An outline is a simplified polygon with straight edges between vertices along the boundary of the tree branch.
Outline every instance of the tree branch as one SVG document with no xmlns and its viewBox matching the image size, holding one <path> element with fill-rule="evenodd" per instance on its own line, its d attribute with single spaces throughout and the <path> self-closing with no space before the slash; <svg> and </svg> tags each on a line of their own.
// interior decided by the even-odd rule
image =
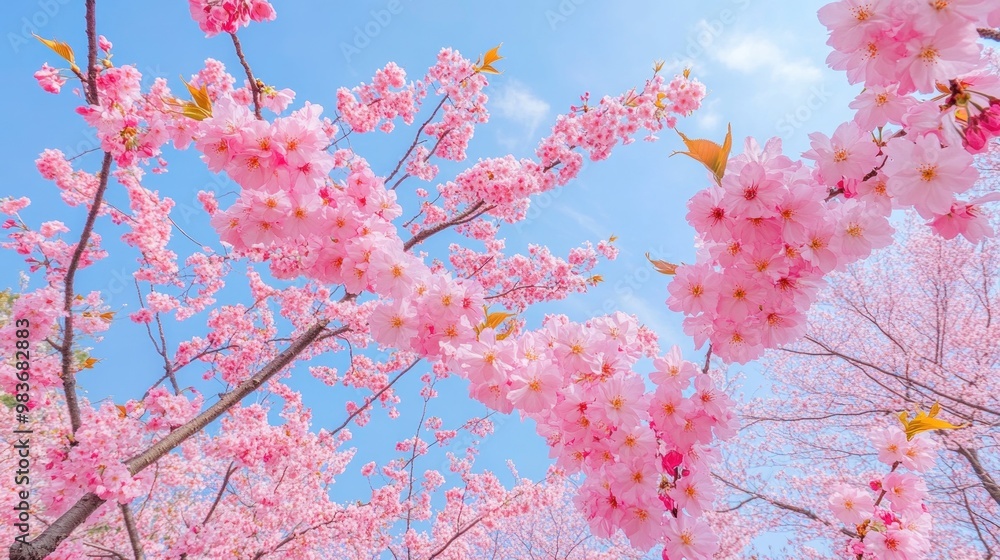
<svg viewBox="0 0 1000 560">
<path fill-rule="evenodd" d="M 968 462 L 984 488 L 993 500 L 1000 506 L 1000 487 L 984 467 L 978 457 L 978 451 L 974 448 L 967 448 L 959 444 L 953 451 L 963 456 Z"/>
<path fill-rule="evenodd" d="M 135 560 L 143 560 L 145 559 L 140 537 L 138 533 L 134 517 L 128 504 L 120 504 L 120 507 L 133 551 Z"/>
<path fill-rule="evenodd" d="M 282 547 L 308 532 L 329 525 L 338 519 L 336 515 L 333 519 L 315 524 L 302 530 L 293 532 L 287 536 L 269 551 L 259 551 L 254 555 L 253 560 L 258 560 L 268 554 L 275 552 Z"/>
<path fill-rule="evenodd" d="M 75 435 L 81 424 L 79 405 L 77 401 L 75 375 L 72 371 L 72 360 L 73 324 L 72 305 L 74 297 L 74 280 L 80 261 L 88 243 L 106 191 L 112 160 L 112 154 L 105 152 L 100 173 L 98 177 L 99 184 L 79 240 L 73 254 L 65 276 L 64 287 L 64 336 L 61 347 L 57 347 L 62 356 L 61 375 L 72 431 Z M 88 41 L 88 51 L 85 94 L 87 102 L 92 105 L 99 105 L 99 99 L 96 85 L 97 81 L 97 61 L 98 39 L 96 29 L 96 0 L 86 0 L 86 33 Z"/>
<path fill-rule="evenodd" d="M 100 173 L 98 177 L 99 184 L 82 232 L 67 269 L 64 284 L 64 336 L 59 350 L 61 354 L 61 376 L 73 434 L 82 426 L 76 392 L 75 372 L 73 372 L 73 315 L 74 287 L 75 275 L 93 230 L 107 186 L 112 160 L 111 153 L 105 153 Z M 88 20 L 90 15 L 88 8 Z M 92 6 L 90 1 L 88 7 Z"/>
<path fill-rule="evenodd" d="M 899 380 L 906 385 L 913 385 L 953 402 L 1000 417 L 1000 412 L 981 405 L 976 404 L 955 396 L 944 393 L 924 383 L 919 382 L 901 374 L 883 368 L 861 359 L 841 353 L 830 346 L 808 335 L 803 338 L 825 350 L 825 354 L 812 354 L 792 349 L 784 349 L 793 353 L 808 355 L 827 355 L 837 357 L 858 367 L 867 367 Z M 942 405 L 949 409 L 951 405 Z"/>
<path fill-rule="evenodd" d="M 235 462 L 231 462 L 227 469 L 227 471 L 225 475 L 216 497 L 202 522 L 202 525 L 206 525 L 211 518 L 216 508 L 220 502 L 225 490 L 232 475 L 237 469 Z"/>
<path fill-rule="evenodd" d="M 367 400 L 365 404 L 349 415 L 345 421 L 331 432 L 331 435 L 335 435 L 344 428 L 357 416 L 372 405 L 384 392 L 392 387 L 403 375 L 409 371 L 419 363 L 420 359 L 418 359 L 402 370 L 386 385 Z"/>
<path fill-rule="evenodd" d="M 258 372 L 231 391 L 222 395 L 217 402 L 193 419 L 171 432 L 161 440 L 143 452 L 129 459 L 125 463 L 133 475 L 137 473 L 160 458 L 206 426 L 263 384 L 289 364 L 311 344 L 326 328 L 326 321 L 320 321 L 305 331 L 290 345 Z M 346 331 L 349 327 L 342 327 L 334 331 L 339 334 Z"/>
<path fill-rule="evenodd" d="M 96 0 L 86 0 L 86 31 L 88 42 L 88 51 L 86 75 L 87 75 L 86 99 L 89 104 L 94 105 L 99 105 L 99 99 L 96 86 L 97 76 L 97 62 L 98 40 L 96 29 Z"/>
<path fill-rule="evenodd" d="M 977 28 L 978 33 L 982 38 L 1000 42 L 1000 29 L 984 28 Z"/>
<path fill-rule="evenodd" d="M 483 520 L 482 515 L 465 527 L 461 529 L 431 555 L 427 559 L 432 560 L 444 552 L 452 543 L 474 527 Z"/>
<path fill-rule="evenodd" d="M 832 528 L 837 528 L 834 524 L 820 517 L 809 509 L 793 505 L 740 486 L 734 483 L 713 472 L 712 476 L 727 486 L 745 494 L 764 501 L 777 508 L 792 512 Z M 852 538 L 859 538 L 857 534 L 843 527 L 839 527 L 840 532 Z"/>
<path fill-rule="evenodd" d="M 9 549 L 9 560 L 41 560 L 50 554 L 75 528 L 81 524 L 105 502 L 94 493 L 87 493 L 65 513 L 43 531 L 38 537 L 26 544 L 16 540 Z"/>
<path fill-rule="evenodd" d="M 251 91 L 254 107 L 254 114 L 259 121 L 263 119 L 261 110 L 260 97 L 260 88 L 246 59 L 239 40 L 236 33 L 230 33 L 237 55 L 246 73 Z"/>
<path fill-rule="evenodd" d="M 108 554 L 105 555 L 87 555 L 91 557 L 116 558 L 122 560 L 129 560 L 120 553 L 112 549 L 101 546 L 93 543 L 85 542 L 84 545 Z"/>
<path fill-rule="evenodd" d="M 446 101 L 450 98 L 447 94 L 442 98 L 429 117 L 421 124 L 416 133 L 413 141 L 406 152 L 398 162 L 392 172 L 384 180 L 387 185 L 399 171 L 409 156 L 420 142 L 420 135 L 426 127 L 433 119 Z M 395 190 L 399 183 L 397 182 L 390 190 Z"/>
<path fill-rule="evenodd" d="M 176 429 L 144 451 L 126 461 L 125 464 L 133 476 L 156 461 L 202 429 L 263 384 L 289 364 L 324 332 L 327 322 L 323 320 L 315 324 L 300 335 L 296 340 L 258 372 L 231 391 L 222 395 L 220 400 L 193 419 Z M 40 560 L 49 554 L 99 507 L 106 501 L 89 492 L 30 543 L 15 542 L 10 548 L 10 560 Z M 341 333 L 347 331 L 349 327 L 341 327 L 334 332 Z"/>
<path fill-rule="evenodd" d="M 484 207 L 485 201 L 480 201 L 472 205 L 449 221 L 443 222 L 435 226 L 419 232 L 404 244 L 404 250 L 408 251 L 415 245 L 425 240 L 431 236 L 452 226 L 468 222 L 494 207 L 492 205 Z"/>
</svg>

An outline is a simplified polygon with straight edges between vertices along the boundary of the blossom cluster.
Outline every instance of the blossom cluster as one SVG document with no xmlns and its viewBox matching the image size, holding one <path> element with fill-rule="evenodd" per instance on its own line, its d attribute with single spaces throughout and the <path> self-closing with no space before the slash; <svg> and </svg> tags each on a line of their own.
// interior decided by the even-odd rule
<svg viewBox="0 0 1000 560">
<path fill-rule="evenodd" d="M 711 443 L 736 433 L 732 402 L 707 374 L 699 372 L 694 364 L 683 360 L 677 348 L 653 361 L 656 370 L 648 376 L 657 388 L 647 393 L 642 376 L 633 370 L 637 360 L 649 351 L 648 341 L 634 318 L 619 313 L 582 324 L 574 323 L 563 316 L 549 316 L 540 330 L 525 332 L 512 341 L 488 328 L 481 331 L 476 341 L 458 346 L 453 341 L 445 347 L 445 363 L 470 381 L 470 395 L 502 413 L 517 410 L 536 421 L 538 433 L 546 439 L 557 466 L 569 474 L 581 472 L 586 476 L 576 499 L 596 536 L 610 537 L 621 527 L 636 548 L 645 549 L 666 541 L 671 558 L 710 558 L 717 544 L 708 525 L 699 518 L 716 497 L 709 469 L 718 456 Z"/>
<path fill-rule="evenodd" d="M 874 430 L 872 439 L 878 452 L 878 460 L 891 468 L 886 475 L 872 478 L 866 490 L 846 485 L 839 486 L 828 500 L 830 509 L 839 520 L 847 525 L 858 535 L 848 543 L 847 551 L 858 558 L 866 560 L 923 560 L 931 548 L 930 534 L 932 526 L 931 516 L 925 501 L 928 495 L 927 485 L 919 474 L 933 467 L 937 449 L 925 433 L 909 439 L 899 426 Z M 904 468 L 912 472 L 901 472 L 900 467 Z"/>
<path fill-rule="evenodd" d="M 257 22 L 270 21 L 276 19 L 276 13 L 272 5 L 266 0 L 189 0 L 189 6 L 191 15 L 208 38 L 220 33 L 236 33 L 240 28 L 249 25 L 250 21 Z"/>
<path fill-rule="evenodd" d="M 267 261 L 276 277 L 306 276 L 326 284 L 343 284 L 349 294 L 375 294 L 381 299 L 365 303 L 361 325 L 380 346 L 435 360 L 470 380 L 470 395 L 502 413 L 517 410 L 536 419 L 562 468 L 587 475 L 580 501 L 593 527 L 606 537 L 622 527 L 635 546 L 648 548 L 668 537 L 690 558 L 709 557 L 714 541 L 698 517 L 714 497 L 708 466 L 714 457 L 709 444 L 734 432 L 730 403 L 707 374 L 699 374 L 675 352 L 659 361 L 659 388 L 650 395 L 633 366 L 642 355 L 653 355 L 656 336 L 622 313 L 579 324 L 554 316 L 538 331 L 524 331 L 520 320 L 491 325 L 483 306 L 495 296 L 513 311 L 587 287 L 584 274 L 594 266 L 599 253 L 612 259 L 618 252 L 607 242 L 572 251 L 567 259 L 554 258 L 545 248 L 534 248 L 525 256 L 505 257 L 496 229 L 484 220 L 460 222 L 463 233 L 487 243 L 486 254 L 452 246 L 452 263 L 468 278 L 460 279 L 410 253 L 392 221 L 402 214 L 393 188 L 352 151 L 326 152 L 338 132 L 332 123 L 320 119 L 320 108 L 312 104 L 270 123 L 255 118 L 246 103 L 206 79 L 202 82 L 214 96 L 212 115 L 189 130 L 210 171 L 225 172 L 241 186 L 238 201 L 223 211 L 208 193 L 201 198 L 221 238 L 237 252 Z M 414 236 L 453 222 L 477 208 L 511 222 L 523 218 L 529 196 L 569 181 L 579 170 L 580 150 L 596 160 L 607 156 L 611 148 L 642 128 L 654 132 L 697 107 L 705 91 L 697 82 L 680 76 L 667 84 L 657 75 L 642 92 L 602 100 L 597 108 L 578 108 L 562 119 L 539 149 L 541 162 L 508 158 L 480 162 L 439 189 L 444 203 L 423 205 L 424 219 L 412 228 Z M 426 170 L 432 155 L 461 160 L 474 124 L 485 120 L 483 88 L 487 83 L 470 62 L 446 49 L 421 83 L 406 84 L 403 71 L 391 64 L 378 72 L 372 84 L 338 92 L 339 119 L 354 133 L 392 129 L 394 119 L 409 123 L 432 82 L 436 93 L 449 99 L 440 118 L 423 128 L 436 148 L 408 153 L 400 163 L 406 173 L 427 180 L 438 172 Z M 382 374 L 372 376 L 372 384 L 357 377 L 359 371 L 377 372 L 356 359 L 346 383 L 377 388 Z M 329 177 L 331 172 L 347 174 L 343 183 Z M 239 324 L 235 315 L 221 323 Z"/>
<path fill-rule="evenodd" d="M 698 233 L 701 245 L 696 264 L 680 266 L 669 288 L 668 307 L 685 314 L 684 329 L 700 345 L 710 340 L 713 351 L 728 361 L 744 363 L 801 336 L 805 316 L 826 276 L 890 243 L 893 230 L 887 219 L 894 208 L 914 208 L 941 235 L 949 239 L 961 234 L 974 243 L 993 232 L 979 206 L 995 196 L 963 201 L 956 197 L 973 186 L 979 177 L 971 155 L 981 151 L 997 126 L 1000 79 L 988 69 L 977 42 L 977 25 L 997 17 L 1000 12 L 984 3 L 839 0 L 820 9 L 820 19 L 831 31 L 829 43 L 835 50 L 828 60 L 834 68 L 847 69 L 850 82 L 863 82 L 866 88 L 851 105 L 856 118 L 839 126 L 831 137 L 819 132 L 810 134 L 811 149 L 802 155 L 813 166 L 782 156 L 779 139 L 771 139 L 762 150 L 752 138 L 747 140 L 745 152 L 728 160 L 722 180 L 691 198 L 687 219 Z M 936 93 L 936 98 L 918 99 L 914 94 Z"/>
</svg>

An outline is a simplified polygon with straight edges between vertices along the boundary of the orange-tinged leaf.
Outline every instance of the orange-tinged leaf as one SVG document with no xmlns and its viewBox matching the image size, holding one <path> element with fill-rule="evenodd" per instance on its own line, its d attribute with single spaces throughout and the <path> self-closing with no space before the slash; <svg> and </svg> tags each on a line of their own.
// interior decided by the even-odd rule
<svg viewBox="0 0 1000 560">
<path fill-rule="evenodd" d="M 124 406 L 120 405 L 115 405 L 116 409 L 118 410 L 118 414 L 119 418 L 125 418 L 127 415 L 127 410 Z"/>
<path fill-rule="evenodd" d="M 916 435 L 923 432 L 935 430 L 958 429 L 965 427 L 965 424 L 955 425 L 944 420 L 928 417 L 916 418 L 909 423 L 905 431 L 908 439 L 912 439 Z"/>
<path fill-rule="evenodd" d="M 638 106 L 638 97 L 634 88 L 626 94 L 623 103 L 624 106 L 633 108 Z"/>
<path fill-rule="evenodd" d="M 495 312 L 487 315 L 484 328 L 496 328 L 502 324 L 507 319 L 514 316 L 513 314 L 501 312 Z"/>
<path fill-rule="evenodd" d="M 616 241 L 618 238 L 618 236 L 616 235 L 611 235 L 608 240 L 608 242 L 612 243 Z"/>
<path fill-rule="evenodd" d="M 71 47 L 67 44 L 62 42 L 46 39 L 34 34 L 31 34 L 37 39 L 70 63 L 72 68 L 76 70 L 77 68 L 73 51 Z"/>
<path fill-rule="evenodd" d="M 502 45 L 502 42 L 492 49 L 491 49 L 485 53 L 484 58 L 484 64 L 491 64 L 503 58 L 499 53 L 499 49 Z"/>
<path fill-rule="evenodd" d="M 689 68 L 685 68 L 682 73 L 684 77 L 686 79 L 690 77 L 691 69 Z"/>
<path fill-rule="evenodd" d="M 604 281 L 603 276 L 598 274 L 590 277 L 587 280 L 588 283 L 594 286 L 596 286 L 600 283 Z"/>
<path fill-rule="evenodd" d="M 665 109 L 665 106 L 662 101 L 668 96 L 664 93 L 660 91 L 657 95 L 656 101 L 654 103 L 655 106 L 660 109 Z"/>
<path fill-rule="evenodd" d="M 181 80 L 185 85 L 192 97 L 193 101 L 186 101 L 179 99 L 172 99 L 167 101 L 168 104 L 176 108 L 174 112 L 185 116 L 194 120 L 201 121 L 212 116 L 212 104 L 208 93 L 207 88 L 204 84 L 199 87 L 195 87 L 186 81 L 181 76 Z"/>
<path fill-rule="evenodd" d="M 197 121 L 201 121 L 212 116 L 211 112 L 208 112 L 192 103 L 185 103 L 182 107 L 180 113 Z"/>
<path fill-rule="evenodd" d="M 936 82 L 935 86 L 936 86 L 937 90 L 942 93 L 947 94 L 951 92 L 951 90 L 949 86 L 940 82 Z"/>
<path fill-rule="evenodd" d="M 115 312 L 111 311 L 113 312 L 105 312 L 100 314 L 101 319 L 108 322 L 112 321 L 113 318 L 115 314 Z"/>
<path fill-rule="evenodd" d="M 504 312 L 490 312 L 488 307 L 484 306 L 483 309 L 486 320 L 473 328 L 477 335 L 481 333 L 484 329 L 489 328 L 496 330 L 506 322 L 508 326 L 506 332 L 502 333 L 497 333 L 497 338 L 501 340 L 510 334 L 510 331 L 513 326 L 509 321 L 517 315 Z"/>
<path fill-rule="evenodd" d="M 475 71 L 478 73 L 500 74 L 501 72 L 491 65 L 503 58 L 498 52 L 503 43 L 501 43 L 484 54 L 480 60 L 477 60 L 475 67 Z"/>
<path fill-rule="evenodd" d="M 168 104 L 176 108 L 175 112 L 188 117 L 194 120 L 201 121 L 212 116 L 211 110 L 206 111 L 193 102 L 178 100 L 180 99 L 175 99 L 168 101 Z"/>
<path fill-rule="evenodd" d="M 665 60 L 655 60 L 654 63 L 653 67 L 654 73 L 658 73 L 661 71 L 665 64 Z"/>
<path fill-rule="evenodd" d="M 915 417 L 909 421 L 907 412 L 901 412 L 899 418 L 903 426 L 907 439 L 910 440 L 915 436 L 924 432 L 936 430 L 959 429 L 967 426 L 967 424 L 962 424 L 956 425 L 944 420 L 935 417 L 940 411 L 940 406 L 938 402 L 931 406 L 929 413 L 925 413 L 917 407 Z"/>
<path fill-rule="evenodd" d="M 81 364 L 81 369 L 91 369 L 99 360 L 93 357 L 89 357 Z"/>
<path fill-rule="evenodd" d="M 514 330 L 514 326 L 513 322 L 509 321 L 505 324 L 507 325 L 506 329 L 502 332 L 497 334 L 496 337 L 497 340 L 504 340 L 512 334 Z"/>
<path fill-rule="evenodd" d="M 688 152 L 674 152 L 670 155 L 683 154 L 702 163 L 716 178 L 717 183 L 721 185 L 732 144 L 731 123 L 727 130 L 727 134 L 721 146 L 713 141 L 702 139 L 690 139 L 678 130 L 678 132 L 687 148 Z"/>
<path fill-rule="evenodd" d="M 645 256 L 653 265 L 656 270 L 662 274 L 669 275 L 674 275 L 679 265 L 667 262 L 667 261 L 652 259 L 647 251 Z"/>
<path fill-rule="evenodd" d="M 211 114 L 212 107 L 207 88 L 203 83 L 200 87 L 196 88 L 191 84 L 181 78 L 191 95 L 196 106 L 206 111 L 210 116 Z"/>
</svg>

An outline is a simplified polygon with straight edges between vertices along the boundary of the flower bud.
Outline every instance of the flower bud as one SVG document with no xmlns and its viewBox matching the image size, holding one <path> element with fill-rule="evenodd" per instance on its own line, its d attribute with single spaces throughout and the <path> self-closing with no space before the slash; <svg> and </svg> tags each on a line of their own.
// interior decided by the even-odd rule
<svg viewBox="0 0 1000 560">
<path fill-rule="evenodd" d="M 977 124 L 972 124 L 966 128 L 963 140 L 963 145 L 967 151 L 974 154 L 983 152 L 988 142 L 988 136 L 984 130 Z"/>
</svg>

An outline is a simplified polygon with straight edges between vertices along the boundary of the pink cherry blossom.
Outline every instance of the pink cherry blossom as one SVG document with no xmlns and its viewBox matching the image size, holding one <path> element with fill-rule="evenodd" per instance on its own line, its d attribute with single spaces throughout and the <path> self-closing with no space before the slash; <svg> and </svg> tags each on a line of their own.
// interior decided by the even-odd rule
<svg viewBox="0 0 1000 560">
<path fill-rule="evenodd" d="M 664 544 L 663 556 L 664 560 L 680 560 L 684 559 L 701 560 L 712 558 L 719 545 L 717 537 L 708 531 L 704 521 L 682 515 L 668 522 L 666 530 L 668 541 Z"/>
<path fill-rule="evenodd" d="M 870 494 L 864 491 L 844 485 L 829 497 L 829 506 L 838 520 L 849 526 L 856 525 L 871 517 L 874 506 L 874 499 Z"/>
<path fill-rule="evenodd" d="M 66 83 L 66 79 L 61 76 L 59 70 L 51 67 L 44 63 L 41 69 L 34 73 L 34 77 L 45 91 L 55 94 L 59 92 L 62 86 Z"/>
<path fill-rule="evenodd" d="M 978 173 L 972 164 L 972 156 L 958 146 L 942 147 L 937 137 L 925 134 L 914 141 L 904 138 L 894 138 L 885 148 L 888 159 L 883 170 L 887 176 L 889 190 L 902 204 L 912 204 L 922 216 L 929 217 L 935 214 L 945 214 L 950 210 L 953 194 L 964 192 L 977 180 Z"/>
</svg>

